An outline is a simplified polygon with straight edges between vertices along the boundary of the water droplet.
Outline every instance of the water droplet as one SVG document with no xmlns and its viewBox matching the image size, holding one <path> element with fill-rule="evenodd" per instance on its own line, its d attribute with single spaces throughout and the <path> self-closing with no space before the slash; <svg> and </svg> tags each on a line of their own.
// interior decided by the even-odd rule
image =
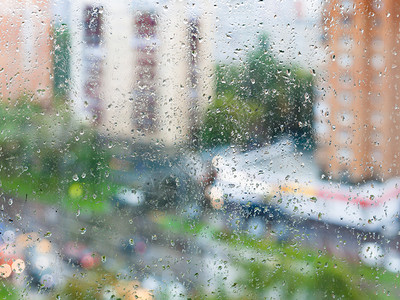
<svg viewBox="0 0 400 300">
<path fill-rule="evenodd" d="M 86 227 L 85 229 L 84 227 L 80 229 L 81 234 L 85 234 L 86 232 Z"/>
<path fill-rule="evenodd" d="M 79 179 L 79 176 L 76 174 L 73 175 L 73 180 L 76 181 L 80 180 Z"/>
</svg>

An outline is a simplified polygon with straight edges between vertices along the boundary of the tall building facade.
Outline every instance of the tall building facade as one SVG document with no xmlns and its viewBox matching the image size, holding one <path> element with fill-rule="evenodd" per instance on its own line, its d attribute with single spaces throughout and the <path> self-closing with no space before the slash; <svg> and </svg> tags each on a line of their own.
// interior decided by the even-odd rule
<svg viewBox="0 0 400 300">
<path fill-rule="evenodd" d="M 71 4 L 71 34 L 72 38 L 71 69 L 71 96 L 78 116 L 97 127 L 101 131 L 111 137 L 130 138 L 138 142 L 158 141 L 168 146 L 188 141 L 193 130 L 197 127 L 213 93 L 213 23 L 212 6 L 205 1 L 130 1 L 124 0 L 112 1 L 74 0 Z"/>
<path fill-rule="evenodd" d="M 329 52 L 325 70 L 322 77 L 322 97 L 316 107 L 316 129 L 318 137 L 317 158 L 324 173 L 333 179 L 359 182 L 370 179 L 383 180 L 399 175 L 400 167 L 400 55 L 400 34 L 400 2 L 393 0 L 333 0 L 326 3 L 323 14 L 324 41 Z"/>
<path fill-rule="evenodd" d="M 52 92 L 52 64 L 51 53 L 52 49 L 51 28 L 51 8 L 48 0 L 34 0 L 14 1 L 8 0 L 2 2 L 0 6 L 0 99 L 6 100 L 9 99 L 14 100 L 24 95 L 29 95 L 40 102 L 44 105 L 50 104 Z"/>
</svg>

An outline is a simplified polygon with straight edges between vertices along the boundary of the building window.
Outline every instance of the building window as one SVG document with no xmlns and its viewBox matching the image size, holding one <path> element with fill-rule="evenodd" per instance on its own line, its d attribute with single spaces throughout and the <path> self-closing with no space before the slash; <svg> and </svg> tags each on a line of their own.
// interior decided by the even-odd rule
<svg viewBox="0 0 400 300">
<path fill-rule="evenodd" d="M 378 127 L 382 125 L 383 123 L 383 117 L 382 113 L 378 112 L 376 112 L 371 115 L 371 121 L 372 125 Z"/>
<path fill-rule="evenodd" d="M 98 47 L 101 42 L 102 30 L 102 26 L 103 22 L 102 17 L 103 8 L 101 7 L 87 6 L 84 12 L 84 40 L 87 45 L 91 47 Z"/>
<path fill-rule="evenodd" d="M 344 53 L 339 55 L 338 62 L 339 66 L 343 68 L 347 68 L 351 67 L 351 66 L 353 62 L 353 58 L 350 54 Z"/>
<path fill-rule="evenodd" d="M 342 35 L 339 40 L 339 44 L 342 49 L 342 50 L 347 51 L 351 50 L 353 46 L 354 41 L 351 37 L 347 35 Z"/>
<path fill-rule="evenodd" d="M 379 11 L 382 10 L 383 6 L 383 1 L 381 0 L 373 0 L 373 7 L 375 11 Z"/>
<path fill-rule="evenodd" d="M 196 18 L 191 18 L 189 22 L 189 33 L 188 37 L 189 43 L 189 90 L 190 112 L 190 119 L 192 123 L 191 126 L 192 132 L 197 127 L 198 123 L 197 117 L 198 105 L 198 76 L 199 70 L 198 61 L 199 53 L 200 31 L 199 33 L 200 27 L 199 20 Z"/>
<path fill-rule="evenodd" d="M 338 142 L 342 144 L 346 144 L 350 142 L 351 140 L 351 135 L 350 135 L 348 130 L 340 130 L 337 134 L 337 138 Z"/>
<path fill-rule="evenodd" d="M 383 51 L 384 47 L 384 43 L 382 38 L 378 37 L 375 37 L 372 42 L 372 44 L 373 50 L 378 52 Z"/>
<path fill-rule="evenodd" d="M 138 130 L 154 130 L 156 125 L 157 93 L 155 80 L 157 64 L 157 47 L 158 43 L 157 34 L 157 16 L 155 13 L 146 11 L 139 11 L 135 17 L 134 22 L 135 29 L 134 44 L 135 57 L 134 58 L 134 65 L 136 80 L 134 84 L 133 98 L 134 102 L 134 116 L 133 120 Z"/>
<path fill-rule="evenodd" d="M 353 101 L 353 94 L 349 91 L 343 91 L 338 94 L 338 99 L 340 104 L 341 102 L 341 105 L 347 107 L 351 105 Z"/>
<path fill-rule="evenodd" d="M 340 113 L 339 112 L 337 116 L 338 124 L 349 126 L 353 123 L 353 114 L 350 112 L 346 110 Z"/>
<path fill-rule="evenodd" d="M 371 63 L 374 69 L 376 70 L 380 70 L 384 68 L 385 64 L 385 60 L 383 56 L 384 55 L 379 54 L 374 54 L 371 60 Z"/>
<path fill-rule="evenodd" d="M 342 73 L 339 77 L 339 81 L 343 88 L 344 87 L 351 87 L 352 83 L 353 80 L 351 76 L 348 72 L 346 72 Z"/>
<path fill-rule="evenodd" d="M 84 9 L 83 18 L 83 25 L 84 29 L 83 36 L 84 43 L 83 56 L 83 63 L 82 61 L 83 68 L 84 86 L 83 90 L 84 94 L 85 108 L 89 114 L 91 119 L 97 124 L 98 124 L 100 120 L 102 107 L 101 98 L 101 94 L 103 67 L 102 39 L 103 29 L 103 8 L 96 6 L 88 6 Z"/>
</svg>

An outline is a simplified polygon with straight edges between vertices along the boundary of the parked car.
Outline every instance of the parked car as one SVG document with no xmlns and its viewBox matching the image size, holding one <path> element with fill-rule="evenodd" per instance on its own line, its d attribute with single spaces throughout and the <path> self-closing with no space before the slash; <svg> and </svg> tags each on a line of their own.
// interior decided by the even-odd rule
<svg viewBox="0 0 400 300">
<path fill-rule="evenodd" d="M 46 239 L 36 239 L 35 242 L 27 244 L 24 252 L 27 263 L 27 272 L 28 276 L 27 278 L 32 288 L 40 288 L 46 290 L 52 289 L 62 282 L 63 272 L 63 268 L 61 258 L 57 254 L 57 252 L 52 243 Z"/>
<path fill-rule="evenodd" d="M 151 151 L 147 152 L 142 150 L 128 157 L 114 158 L 113 162 L 112 175 L 113 181 L 123 187 L 112 198 L 112 202 L 116 206 L 125 208 L 130 207 L 138 211 L 147 210 L 158 210 L 179 209 L 194 203 L 204 202 L 204 188 L 210 181 L 210 166 L 211 156 L 208 161 L 203 159 L 198 155 L 185 153 L 175 154 L 168 153 L 161 151 Z"/>
<path fill-rule="evenodd" d="M 16 241 L 16 234 L 13 230 L 7 229 L 9 230 L 2 231 L 2 241 L 0 244 L 0 278 L 8 278 L 24 272 L 25 270 L 25 258 L 21 244 Z"/>
<path fill-rule="evenodd" d="M 75 266 L 79 266 L 85 269 L 90 269 L 94 268 L 100 264 L 100 255 L 92 250 L 84 244 L 72 242 L 67 242 L 62 250 L 63 259 L 67 262 L 72 264 Z"/>
</svg>

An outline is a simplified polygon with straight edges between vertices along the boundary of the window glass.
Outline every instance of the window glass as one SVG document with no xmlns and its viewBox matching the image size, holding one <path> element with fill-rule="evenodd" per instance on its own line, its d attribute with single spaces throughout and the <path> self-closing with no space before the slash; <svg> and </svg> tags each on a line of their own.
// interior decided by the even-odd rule
<svg viewBox="0 0 400 300">
<path fill-rule="evenodd" d="M 400 5 L 396 0 L 283 0 L 279 1 L 187 0 L 3 0 L 0 7 L 0 298 L 5 299 L 349 299 L 399 299 L 400 243 L 400 162 L 399 26 Z"/>
</svg>

